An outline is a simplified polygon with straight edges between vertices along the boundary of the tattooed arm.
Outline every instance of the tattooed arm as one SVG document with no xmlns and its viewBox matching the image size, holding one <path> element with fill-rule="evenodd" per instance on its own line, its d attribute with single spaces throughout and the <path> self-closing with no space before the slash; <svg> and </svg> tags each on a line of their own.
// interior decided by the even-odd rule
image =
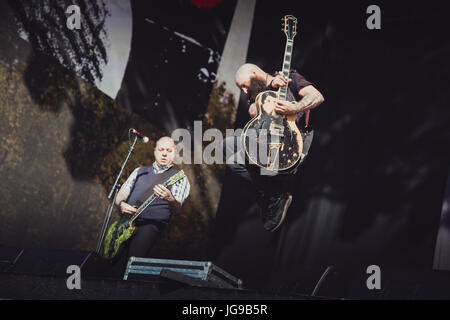
<svg viewBox="0 0 450 320">
<path fill-rule="evenodd" d="M 302 98 L 297 104 L 298 108 L 298 112 L 303 112 L 314 108 L 324 102 L 324 97 L 314 86 L 310 85 L 299 90 L 299 95 L 303 97 Z"/>
<path fill-rule="evenodd" d="M 275 108 L 275 111 L 281 114 L 288 115 L 296 114 L 302 112 L 312 109 L 324 102 L 324 98 L 320 92 L 312 85 L 309 85 L 299 90 L 299 95 L 303 98 L 298 102 L 291 102 L 279 100 Z"/>
</svg>

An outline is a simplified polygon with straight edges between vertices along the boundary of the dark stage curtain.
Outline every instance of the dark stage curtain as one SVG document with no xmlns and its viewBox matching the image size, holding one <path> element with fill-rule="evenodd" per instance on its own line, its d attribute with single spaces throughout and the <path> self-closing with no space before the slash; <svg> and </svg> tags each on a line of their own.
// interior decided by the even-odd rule
<svg viewBox="0 0 450 320">
<path fill-rule="evenodd" d="M 286 288 L 295 291 L 297 286 L 311 289 L 327 266 L 334 265 L 340 268 L 362 268 L 372 264 L 395 268 L 431 270 L 434 250 L 449 162 L 449 99 L 450 67 L 447 60 L 450 48 L 450 41 L 446 32 L 446 17 L 436 2 L 426 7 L 400 2 L 379 4 L 382 11 L 382 29 L 373 31 L 366 28 L 368 2 L 350 5 L 318 1 L 294 4 L 281 2 L 277 7 L 261 2 L 257 4 L 248 61 L 259 65 L 268 72 L 280 70 L 284 48 L 284 36 L 277 32 L 280 17 L 289 12 L 299 18 L 299 32 L 295 40 L 292 65 L 322 92 L 326 102 L 311 113 L 315 136 L 309 155 L 297 178 L 293 192 L 293 202 L 284 225 L 274 234 L 265 232 L 255 210 L 254 195 L 248 185 L 227 173 L 216 222 L 216 230 L 211 252 L 219 265 L 243 278 L 249 286 L 279 290 Z M 245 104 L 241 103 L 236 127 L 242 127 L 248 120 Z"/>
</svg>

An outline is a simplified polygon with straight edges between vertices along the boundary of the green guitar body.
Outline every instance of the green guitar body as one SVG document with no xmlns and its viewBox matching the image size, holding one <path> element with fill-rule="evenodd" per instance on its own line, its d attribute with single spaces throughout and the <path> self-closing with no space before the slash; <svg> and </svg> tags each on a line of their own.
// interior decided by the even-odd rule
<svg viewBox="0 0 450 320">
<path fill-rule="evenodd" d="M 106 235 L 104 245 L 104 257 L 107 259 L 112 259 L 116 257 L 125 242 L 130 239 L 135 232 L 136 228 L 132 222 L 131 222 L 129 217 L 123 216 L 117 221 L 112 224 L 109 228 Z"/>
</svg>

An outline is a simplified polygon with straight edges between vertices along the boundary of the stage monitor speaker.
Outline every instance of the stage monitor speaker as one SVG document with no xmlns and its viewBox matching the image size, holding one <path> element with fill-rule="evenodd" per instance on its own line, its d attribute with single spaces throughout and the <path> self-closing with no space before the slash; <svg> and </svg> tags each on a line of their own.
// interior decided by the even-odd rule
<svg viewBox="0 0 450 320">
<path fill-rule="evenodd" d="M 212 280 L 203 280 L 189 276 L 185 275 L 185 274 L 168 269 L 162 269 L 160 273 L 160 277 L 162 278 L 171 280 L 191 286 L 197 287 L 218 288 L 224 288 L 231 289 L 229 288 L 237 289 L 234 287 L 230 287 L 230 285 L 218 281 Z"/>
<path fill-rule="evenodd" d="M 332 277 L 336 274 L 335 267 L 331 265 L 332 266 L 328 266 L 322 275 L 314 288 L 313 292 L 310 295 L 314 297 L 319 295 L 320 290 L 328 278 Z"/>
<path fill-rule="evenodd" d="M 8 247 L 0 246 L 0 272 L 7 272 L 13 269 L 14 266 L 23 253 L 24 251 L 23 249 Z"/>
<path fill-rule="evenodd" d="M 387 278 L 391 277 L 384 273 L 385 270 L 381 266 L 381 281 L 382 285 L 381 289 L 369 289 L 367 286 L 367 280 L 371 274 L 366 274 L 367 265 L 359 265 L 341 266 L 332 265 L 327 267 L 318 281 L 312 293 L 312 296 L 319 297 L 341 298 L 348 299 L 382 299 L 387 296 L 389 291 Z"/>
<path fill-rule="evenodd" d="M 24 249 L 22 254 L 13 267 L 12 272 L 16 273 L 40 275 L 63 276 L 67 276 L 67 266 L 74 265 L 82 266 L 88 258 L 90 254 L 89 252 L 77 251 L 50 250 L 44 249 Z"/>
<path fill-rule="evenodd" d="M 88 278 L 92 278 L 96 277 L 120 279 L 123 274 L 123 270 L 116 271 L 109 262 L 98 255 L 94 252 L 80 251 L 53 250 L 45 249 L 30 249 L 2 248 L 0 251 L 0 265 L 2 271 L 11 272 L 19 274 L 26 274 L 65 277 L 67 276 L 67 268 L 71 265 L 76 265 L 80 267 L 83 277 Z"/>
<path fill-rule="evenodd" d="M 145 278 L 152 279 L 156 276 L 160 276 L 188 284 L 192 284 L 205 286 L 213 286 L 219 288 L 242 289 L 242 280 L 231 275 L 209 261 L 196 261 L 150 258 L 130 257 L 123 279 L 126 280 L 130 279 L 135 280 L 145 280 Z"/>
<path fill-rule="evenodd" d="M 430 269 L 421 269 L 380 266 L 380 289 L 369 289 L 367 285 L 367 280 L 371 275 L 366 273 L 367 266 L 362 265 L 346 268 L 342 267 L 329 266 L 322 275 L 317 284 L 312 294 L 314 296 L 353 299 L 376 299 L 380 300 L 401 299 L 450 299 L 450 272 L 442 271 L 434 271 Z"/>
</svg>

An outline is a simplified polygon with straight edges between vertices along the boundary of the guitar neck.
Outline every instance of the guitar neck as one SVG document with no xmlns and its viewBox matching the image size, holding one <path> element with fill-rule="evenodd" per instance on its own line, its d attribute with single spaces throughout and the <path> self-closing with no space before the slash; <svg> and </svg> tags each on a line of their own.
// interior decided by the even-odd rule
<svg viewBox="0 0 450 320">
<path fill-rule="evenodd" d="M 283 74 L 286 79 L 289 79 L 289 75 L 291 63 L 291 59 L 293 48 L 293 40 L 287 39 L 286 44 L 283 62 L 282 71 Z M 286 100 L 287 94 L 288 86 L 284 86 L 279 88 L 278 92 L 278 96 L 279 100 Z"/>
</svg>

